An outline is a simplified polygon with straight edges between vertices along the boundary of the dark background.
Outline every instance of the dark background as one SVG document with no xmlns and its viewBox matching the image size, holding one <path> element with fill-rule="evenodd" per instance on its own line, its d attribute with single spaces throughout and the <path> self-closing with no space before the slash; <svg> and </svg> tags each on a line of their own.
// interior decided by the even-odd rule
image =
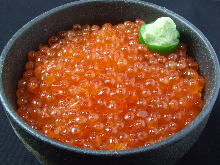
<svg viewBox="0 0 220 165">
<path fill-rule="evenodd" d="M 213 46 L 220 59 L 220 0 L 150 0 L 150 2 L 163 6 L 175 12 L 184 17 L 191 22 L 205 34 Z M 26 23 L 35 17 L 44 12 L 55 7 L 71 1 L 69 0 L 0 0 L 0 52 L 6 43 L 19 28 Z M 198 141 L 194 146 L 176 165 L 198 165 L 196 164 L 205 165 L 220 165 L 220 95 L 217 100 L 208 123 L 203 133 Z M 0 165 L 39 165 L 36 159 L 25 149 L 23 145 L 18 139 L 12 130 L 6 117 L 2 110 L 2 106 L 0 104 Z"/>
</svg>

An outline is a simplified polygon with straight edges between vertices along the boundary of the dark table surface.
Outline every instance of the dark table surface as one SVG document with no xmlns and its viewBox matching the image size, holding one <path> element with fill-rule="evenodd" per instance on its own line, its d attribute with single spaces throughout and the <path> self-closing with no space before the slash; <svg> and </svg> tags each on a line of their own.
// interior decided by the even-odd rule
<svg viewBox="0 0 220 165">
<path fill-rule="evenodd" d="M 150 0 L 150 2 L 163 6 L 175 12 L 184 17 L 191 22 L 205 34 L 213 46 L 220 59 L 220 0 Z M 23 25 L 38 15 L 50 9 L 68 2 L 72 2 L 70 0 L 19 0 L 15 1 L 11 0 L 0 0 L 0 50 L 2 50 L 4 46 L 16 31 Z M 207 125 L 203 133 L 196 144 L 194 146 L 176 165 L 198 165 L 196 164 L 205 165 L 220 165 L 220 100 L 220 95 L 217 100 Z M 15 135 L 0 105 L 0 165 L 39 165 L 38 161 L 27 150 Z"/>
</svg>

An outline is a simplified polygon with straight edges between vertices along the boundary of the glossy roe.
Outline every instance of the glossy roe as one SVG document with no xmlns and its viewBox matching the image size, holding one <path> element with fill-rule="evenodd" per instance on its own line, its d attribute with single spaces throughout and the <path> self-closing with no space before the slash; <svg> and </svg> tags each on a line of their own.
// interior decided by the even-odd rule
<svg viewBox="0 0 220 165">
<path fill-rule="evenodd" d="M 28 54 L 28 61 L 25 66 L 26 70 L 18 84 L 17 99 L 18 108 L 17 112 L 26 123 L 43 134 L 58 141 L 71 145 L 84 148 L 100 150 L 124 150 L 148 145 L 157 142 L 170 136 L 176 133 L 182 129 L 194 119 L 200 112 L 203 106 L 203 102 L 200 95 L 204 85 L 204 78 L 198 74 L 198 65 L 192 58 L 187 55 L 187 46 L 181 43 L 176 52 L 166 55 L 161 55 L 156 53 L 150 52 L 146 46 L 139 43 L 138 37 L 139 27 L 144 21 L 138 19 L 134 22 L 127 21 L 114 26 L 108 23 L 100 27 L 96 25 L 74 25 L 72 30 L 59 32 L 56 36 L 52 36 L 48 42 L 49 47 L 41 45 L 38 51 L 30 51 Z"/>
</svg>

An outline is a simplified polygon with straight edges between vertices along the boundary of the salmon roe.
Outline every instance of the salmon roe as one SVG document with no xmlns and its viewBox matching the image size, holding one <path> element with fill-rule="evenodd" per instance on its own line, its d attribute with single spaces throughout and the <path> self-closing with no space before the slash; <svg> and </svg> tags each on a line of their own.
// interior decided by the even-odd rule
<svg viewBox="0 0 220 165">
<path fill-rule="evenodd" d="M 114 25 L 107 23 L 101 26 L 93 25 L 73 25 L 72 30 L 59 32 L 56 36 L 52 36 L 48 42 L 48 46 L 41 45 L 38 51 L 30 51 L 28 54 L 28 61 L 25 66 L 26 70 L 18 84 L 17 97 L 18 108 L 17 112 L 26 123 L 43 134 L 51 138 L 70 145 L 88 149 L 103 150 L 122 150 L 145 146 L 152 144 L 173 135 L 184 128 L 188 124 L 199 114 L 203 106 L 203 102 L 201 98 L 201 94 L 204 84 L 204 78 L 198 74 L 198 65 L 192 58 L 187 55 L 187 46 L 181 43 L 176 51 L 168 55 L 162 55 L 149 51 L 147 47 L 139 43 L 138 36 L 140 25 L 145 22 L 138 19 L 133 22 L 127 21 L 122 24 Z"/>
</svg>

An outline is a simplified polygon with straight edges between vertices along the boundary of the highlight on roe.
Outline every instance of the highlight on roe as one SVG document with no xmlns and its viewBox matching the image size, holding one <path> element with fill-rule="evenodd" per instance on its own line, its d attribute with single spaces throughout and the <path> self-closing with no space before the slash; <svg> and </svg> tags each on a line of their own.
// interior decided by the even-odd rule
<svg viewBox="0 0 220 165">
<path fill-rule="evenodd" d="M 128 21 L 114 26 L 108 23 L 101 26 L 93 25 L 73 25 L 72 30 L 59 32 L 56 36 L 52 36 L 49 40 L 47 45 L 43 46 L 41 45 L 37 51 L 30 51 L 28 54 L 28 61 L 25 66 L 26 70 L 18 84 L 17 97 L 17 101 L 18 107 L 17 112 L 26 123 L 43 134 L 51 138 L 70 145 L 88 149 L 103 150 L 122 150 L 145 146 L 162 140 L 173 135 L 184 128 L 188 124 L 199 114 L 203 106 L 201 95 L 204 84 L 204 78 L 198 74 L 198 64 L 187 53 L 186 45 L 181 43 L 175 52 L 168 55 L 163 55 L 151 52 L 145 45 L 139 43 L 139 30 L 144 21 L 138 19 L 134 22 Z"/>
</svg>

